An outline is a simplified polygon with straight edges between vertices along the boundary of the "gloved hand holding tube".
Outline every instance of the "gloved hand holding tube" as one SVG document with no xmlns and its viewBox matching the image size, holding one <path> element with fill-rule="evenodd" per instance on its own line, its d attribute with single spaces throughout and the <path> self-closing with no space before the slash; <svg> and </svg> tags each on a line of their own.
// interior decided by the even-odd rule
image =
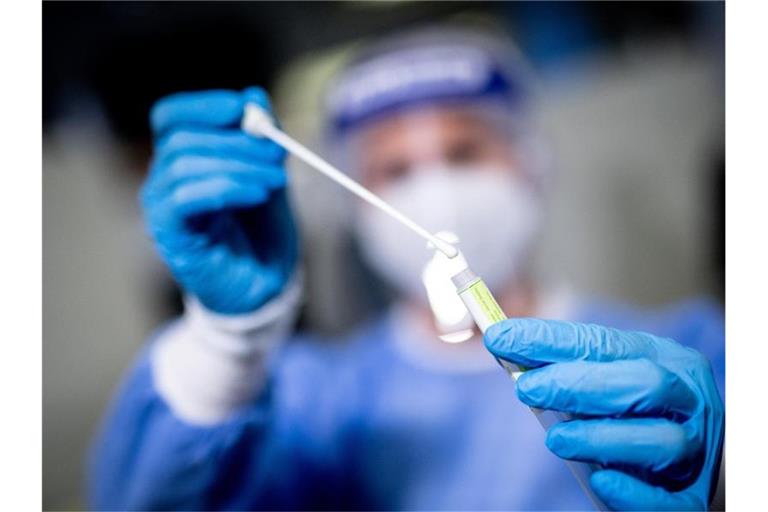
<svg viewBox="0 0 768 512">
<path fill-rule="evenodd" d="M 546 442 L 550 450 L 562 458 L 597 464 L 602 468 L 591 475 L 590 485 L 601 500 L 611 508 L 625 510 L 705 510 L 716 485 L 722 448 L 724 410 L 709 363 L 702 355 L 671 340 L 639 332 L 627 332 L 594 325 L 532 319 L 509 319 L 493 324 L 485 333 L 485 345 L 497 358 L 530 368 L 518 377 L 517 388 L 519 399 L 531 407 L 569 413 L 576 419 L 557 424 L 548 430 Z"/>
<path fill-rule="evenodd" d="M 176 94 L 160 100 L 151 111 L 151 123 L 155 141 L 155 154 L 141 198 L 148 229 L 168 267 L 185 292 L 195 296 L 208 310 L 225 315 L 243 314 L 254 311 L 281 292 L 296 266 L 298 248 L 297 233 L 286 195 L 285 151 L 269 140 L 250 137 L 239 129 L 245 103 L 251 102 L 269 110 L 267 95 L 262 89 L 253 87 L 240 92 L 223 90 Z"/>
</svg>

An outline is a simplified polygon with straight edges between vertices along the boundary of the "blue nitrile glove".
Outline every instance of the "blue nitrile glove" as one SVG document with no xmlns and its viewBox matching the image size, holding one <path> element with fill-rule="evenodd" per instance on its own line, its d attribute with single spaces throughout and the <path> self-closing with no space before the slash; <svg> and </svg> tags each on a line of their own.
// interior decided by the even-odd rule
<svg viewBox="0 0 768 512">
<path fill-rule="evenodd" d="M 146 223 L 161 255 L 182 288 L 199 299 L 209 309 L 220 314 L 237 314 L 253 311 L 281 292 L 294 269 L 297 259 L 297 234 L 286 196 L 285 151 L 272 142 L 247 135 L 239 128 L 245 102 L 254 102 L 269 109 L 267 94 L 262 89 L 250 88 L 242 92 L 220 90 L 177 94 L 162 99 L 153 107 L 150 117 L 155 140 L 155 152 L 149 175 L 141 194 Z"/>
<path fill-rule="evenodd" d="M 595 325 L 533 319 L 509 319 L 491 326 L 485 334 L 485 345 L 495 356 L 532 369 L 522 374 L 517 382 L 518 397 L 529 406 L 568 412 L 578 418 L 555 425 L 548 432 L 546 442 L 549 449 L 562 458 L 599 463 L 603 469 L 594 473 L 590 482 L 595 492 L 610 508 L 637 510 L 674 510 L 705 509 L 717 483 L 723 438 L 724 410 L 709 363 L 702 355 L 671 340 L 639 332 L 627 332 Z"/>
</svg>

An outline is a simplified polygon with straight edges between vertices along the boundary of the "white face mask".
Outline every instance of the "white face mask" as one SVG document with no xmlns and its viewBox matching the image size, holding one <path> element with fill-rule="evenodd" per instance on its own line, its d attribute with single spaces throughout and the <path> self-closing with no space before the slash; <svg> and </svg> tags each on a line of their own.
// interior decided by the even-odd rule
<svg viewBox="0 0 768 512">
<path fill-rule="evenodd" d="M 458 245 L 471 267 L 493 291 L 498 291 L 518 276 L 525 264 L 540 224 L 540 210 L 539 199 L 532 187 L 506 170 L 478 168 L 444 168 L 440 169 L 417 169 L 404 179 L 379 192 L 381 197 L 433 233 L 446 230 L 455 233 L 460 241 Z M 412 298 L 427 300 L 421 280 L 422 270 L 432 255 L 422 240 L 376 209 L 364 206 L 358 212 L 355 227 L 364 255 L 373 268 L 401 292 Z"/>
</svg>

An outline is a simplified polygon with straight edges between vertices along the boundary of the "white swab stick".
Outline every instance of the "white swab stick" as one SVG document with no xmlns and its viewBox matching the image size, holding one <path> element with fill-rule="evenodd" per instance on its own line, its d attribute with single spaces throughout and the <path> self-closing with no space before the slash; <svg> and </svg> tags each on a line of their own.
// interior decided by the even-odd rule
<svg viewBox="0 0 768 512">
<path fill-rule="evenodd" d="M 458 253 L 457 248 L 435 236 L 398 210 L 330 164 L 287 134 L 276 127 L 271 116 L 262 107 L 249 102 L 245 107 L 245 111 L 241 126 L 244 131 L 255 136 L 269 138 L 312 167 L 325 175 L 360 198 L 381 210 L 432 244 L 448 258 L 454 258 Z"/>
</svg>

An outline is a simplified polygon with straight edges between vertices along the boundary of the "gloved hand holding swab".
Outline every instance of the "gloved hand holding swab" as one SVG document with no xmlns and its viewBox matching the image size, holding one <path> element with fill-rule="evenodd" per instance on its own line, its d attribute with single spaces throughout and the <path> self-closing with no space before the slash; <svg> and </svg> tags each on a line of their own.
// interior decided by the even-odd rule
<svg viewBox="0 0 768 512">
<path fill-rule="evenodd" d="M 245 132 L 258 137 L 266 137 L 281 146 L 313 168 L 325 175 L 360 198 L 384 212 L 429 242 L 448 258 L 453 258 L 458 254 L 458 250 L 452 245 L 438 238 L 398 210 L 330 164 L 313 152 L 278 128 L 274 123 L 272 116 L 261 107 L 253 103 L 246 104 L 241 126 Z"/>
</svg>

